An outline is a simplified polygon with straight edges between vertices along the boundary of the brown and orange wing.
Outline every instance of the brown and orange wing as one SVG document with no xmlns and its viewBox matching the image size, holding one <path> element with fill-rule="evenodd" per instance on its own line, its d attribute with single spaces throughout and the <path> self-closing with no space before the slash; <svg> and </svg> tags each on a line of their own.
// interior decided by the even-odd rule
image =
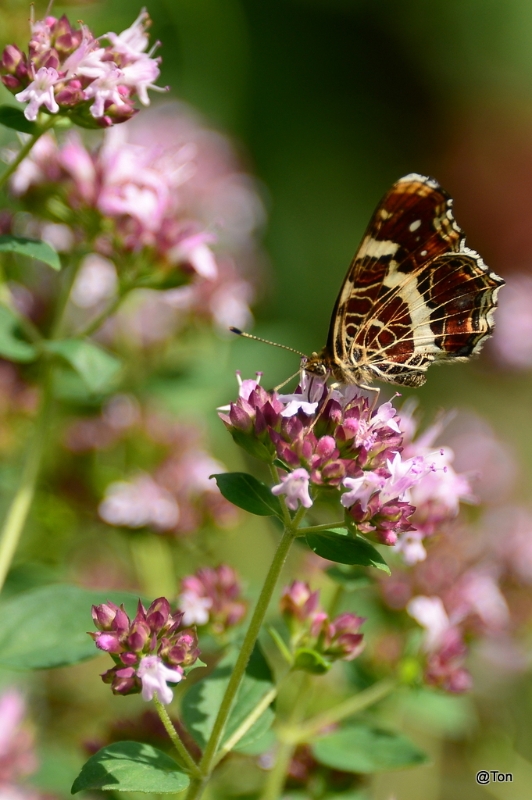
<svg viewBox="0 0 532 800">
<path fill-rule="evenodd" d="M 402 178 L 393 185 L 376 209 L 342 286 L 332 316 L 327 347 L 329 357 L 346 373 L 363 369 L 379 380 L 415 386 L 424 384 L 426 368 L 436 360 L 463 360 L 479 350 L 485 338 L 492 333 L 497 291 L 504 282 L 485 265 L 479 254 L 465 246 L 465 238 L 452 213 L 452 200 L 434 179 L 412 174 Z"/>
</svg>

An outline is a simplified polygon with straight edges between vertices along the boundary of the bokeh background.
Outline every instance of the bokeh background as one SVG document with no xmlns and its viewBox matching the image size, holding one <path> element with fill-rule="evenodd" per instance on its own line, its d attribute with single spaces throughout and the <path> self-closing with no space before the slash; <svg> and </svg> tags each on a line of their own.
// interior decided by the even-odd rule
<svg viewBox="0 0 532 800">
<path fill-rule="evenodd" d="M 229 134 L 247 170 L 256 176 L 267 216 L 253 332 L 310 353 L 324 345 L 330 312 L 342 279 L 373 208 L 389 185 L 401 175 L 414 171 L 435 176 L 455 199 L 455 213 L 472 246 L 510 283 L 508 307 L 501 291 L 501 337 L 471 364 L 431 369 L 427 384 L 415 393 L 428 419 L 439 409 L 460 409 L 454 441 L 462 441 L 461 468 L 474 463 L 467 434 L 481 426 L 498 444 L 485 452 L 486 469 L 495 475 L 492 490 L 500 503 L 528 505 L 532 483 L 532 266 L 532 5 L 526 0 L 402 0 L 149 0 L 153 38 L 162 40 L 162 80 L 176 97 L 198 110 L 206 124 Z M 433 706 L 411 700 L 389 705 L 388 718 L 431 752 L 432 764 L 409 772 L 379 776 L 371 787 L 373 800 L 436 800 L 529 799 L 532 785 L 532 683 L 527 673 L 532 643 L 525 624 L 522 636 L 524 666 L 512 673 L 491 675 L 485 661 L 474 671 L 475 689 L 467 697 L 439 699 Z M 207 410 L 233 397 L 234 368 L 249 376 L 261 369 L 266 386 L 274 386 L 298 368 L 297 356 L 220 334 L 204 348 L 192 349 L 193 358 L 204 359 L 177 393 L 169 372 L 153 381 L 153 393 L 172 412 Z M 41 783 L 65 798 L 72 769 L 82 756 L 67 744 L 69 727 L 85 719 L 91 703 L 100 702 L 106 688 L 98 683 L 95 665 L 43 676 L 33 710 L 42 731 L 52 731 L 52 742 L 40 740 L 45 757 Z M 91 532 L 82 548 L 67 504 L 55 506 L 41 495 L 39 525 L 47 531 L 57 560 L 31 545 L 31 529 L 26 545 L 27 563 L 46 565 L 56 576 L 60 559 L 76 550 L 78 562 L 101 543 L 101 532 Z M 52 13 L 83 19 L 96 33 L 127 28 L 141 6 L 128 0 L 56 4 Z M 251 554 L 245 547 L 249 530 L 243 522 L 238 531 L 210 544 L 244 573 L 252 592 L 272 549 L 270 534 L 260 529 Z M 28 7 L 23 0 L 4 0 L 0 5 L 0 43 L 26 43 Z M 138 539 L 137 559 L 152 560 L 151 587 L 148 567 L 144 572 L 144 589 L 158 589 L 173 577 L 164 575 L 165 556 Z M 200 422 L 212 438 L 214 453 L 234 468 L 239 462 L 211 411 Z M 478 768 L 513 771 L 514 783 L 476 787 L 474 776 Z M 110 699 L 104 714 L 110 719 L 124 712 L 121 698 Z M 86 685 L 78 706 L 70 699 L 79 684 Z M 177 572 L 184 574 L 193 557 L 185 552 Z M 110 559 L 122 550 L 105 540 Z M 11 472 L 2 481 L 9 488 Z M 40 1 L 37 16 L 46 10 Z"/>
</svg>

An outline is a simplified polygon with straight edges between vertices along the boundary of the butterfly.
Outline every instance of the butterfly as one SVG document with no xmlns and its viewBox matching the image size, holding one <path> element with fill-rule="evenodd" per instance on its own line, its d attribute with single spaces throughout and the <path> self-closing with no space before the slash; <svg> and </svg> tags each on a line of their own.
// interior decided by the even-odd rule
<svg viewBox="0 0 532 800">
<path fill-rule="evenodd" d="M 327 343 L 319 353 L 313 353 L 303 366 L 305 372 L 323 377 L 330 375 L 340 383 L 363 385 L 378 380 L 413 387 L 421 386 L 426 380 L 426 371 L 433 362 L 464 361 L 478 352 L 493 329 L 493 312 L 496 307 L 497 294 L 504 281 L 487 267 L 479 254 L 466 246 L 464 233 L 455 221 L 452 211 L 452 199 L 433 178 L 413 173 L 400 178 L 390 189 L 377 207 L 346 275 L 332 313 Z"/>
<path fill-rule="evenodd" d="M 455 221 L 452 211 L 452 199 L 433 178 L 411 173 L 394 183 L 377 207 L 346 275 L 332 313 L 327 342 L 323 349 L 307 358 L 303 353 L 302 369 L 309 374 L 363 387 L 375 380 L 415 387 L 425 384 L 427 368 L 434 362 L 464 361 L 478 352 L 493 330 L 493 317 L 498 292 L 504 281 L 487 267 L 479 254 L 466 246 L 464 233 Z M 259 338 L 232 328 L 233 332 L 255 339 Z"/>
</svg>

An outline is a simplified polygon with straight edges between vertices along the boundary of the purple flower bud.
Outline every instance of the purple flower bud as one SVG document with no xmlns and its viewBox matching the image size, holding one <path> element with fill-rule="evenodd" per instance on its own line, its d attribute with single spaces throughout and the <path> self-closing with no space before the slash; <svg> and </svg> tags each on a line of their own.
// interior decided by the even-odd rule
<svg viewBox="0 0 532 800">
<path fill-rule="evenodd" d="M 5 75 L 0 78 L 3 84 L 8 89 L 13 92 L 20 90 L 22 87 L 21 81 L 17 78 L 11 75 Z"/>
<path fill-rule="evenodd" d="M 152 631 L 159 632 L 167 622 L 170 614 L 170 603 L 163 597 L 161 597 L 152 602 L 147 612 L 147 622 Z"/>
<path fill-rule="evenodd" d="M 148 624 L 140 620 L 134 620 L 131 626 L 130 632 L 127 638 L 127 647 L 134 652 L 139 652 L 143 651 L 151 640 L 151 631 Z"/>
<path fill-rule="evenodd" d="M 249 433 L 253 430 L 253 421 L 247 412 L 241 407 L 233 403 L 232 403 L 230 408 L 229 417 L 231 425 L 236 428 L 244 432 Z"/>
<path fill-rule="evenodd" d="M 99 605 L 93 605 L 91 611 L 93 620 L 96 626 L 101 630 L 111 630 L 116 616 L 119 609 L 120 608 L 113 603 L 110 602 Z"/>
<path fill-rule="evenodd" d="M 122 652 L 124 648 L 121 643 L 119 636 L 115 633 L 107 633 L 103 632 L 95 634 L 95 643 L 98 648 L 106 652 L 117 654 Z"/>
<path fill-rule="evenodd" d="M 25 74 L 27 74 L 27 64 L 25 55 L 22 52 L 16 45 L 9 44 L 4 49 L 0 63 L 0 69 L 10 75 L 19 77 L 18 72 L 20 67 L 23 66 L 25 70 Z"/>
</svg>

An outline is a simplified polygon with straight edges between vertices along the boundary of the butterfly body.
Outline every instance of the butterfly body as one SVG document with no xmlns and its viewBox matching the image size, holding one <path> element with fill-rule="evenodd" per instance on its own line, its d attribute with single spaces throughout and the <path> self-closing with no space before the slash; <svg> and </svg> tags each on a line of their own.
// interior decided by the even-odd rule
<svg viewBox="0 0 532 800">
<path fill-rule="evenodd" d="M 409 386 L 421 386 L 426 380 L 425 372 L 432 362 L 463 361 L 477 353 L 493 329 L 493 315 L 498 291 L 504 281 L 487 267 L 478 253 L 465 245 L 465 238 L 452 213 L 452 200 L 434 179 L 411 173 L 395 183 L 378 206 L 344 280 L 332 314 L 327 344 L 319 353 L 314 353 L 302 365 L 306 372 L 323 377 L 331 376 L 340 383 L 363 385 L 378 380 Z"/>
</svg>

